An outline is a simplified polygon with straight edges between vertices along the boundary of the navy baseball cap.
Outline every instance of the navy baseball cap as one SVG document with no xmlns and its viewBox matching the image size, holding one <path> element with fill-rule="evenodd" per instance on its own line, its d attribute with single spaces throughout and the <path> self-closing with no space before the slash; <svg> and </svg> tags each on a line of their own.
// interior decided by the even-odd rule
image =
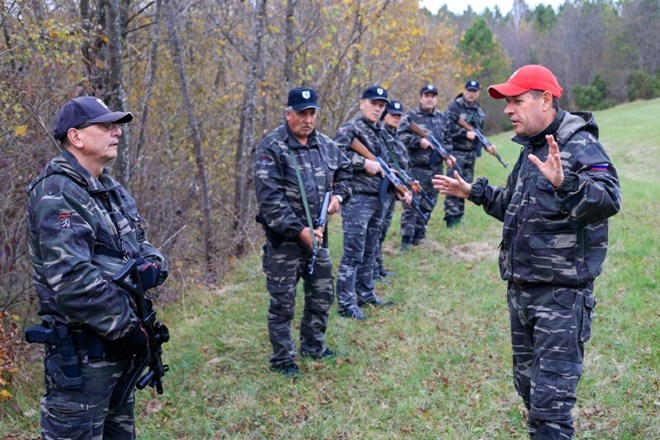
<svg viewBox="0 0 660 440">
<path fill-rule="evenodd" d="M 480 83 L 474 80 L 468 80 L 465 86 L 466 91 L 467 90 L 480 90 Z"/>
<path fill-rule="evenodd" d="M 102 123 L 106 122 L 121 123 L 127 123 L 133 119 L 132 113 L 128 112 L 112 112 L 101 99 L 90 96 L 85 96 L 72 99 L 64 104 L 57 112 L 53 133 L 56 140 L 61 140 L 66 137 L 68 130 L 72 128 L 76 128 L 88 123 Z"/>
<path fill-rule="evenodd" d="M 389 103 L 389 99 L 387 98 L 388 94 L 386 89 L 380 86 L 370 86 L 364 90 L 362 95 L 362 99 L 378 100 L 382 100 Z"/>
<path fill-rule="evenodd" d="M 428 84 L 426 85 L 420 89 L 420 96 L 426 93 L 432 93 L 438 95 L 438 91 L 436 87 L 432 84 Z"/>
<path fill-rule="evenodd" d="M 402 115 L 403 113 L 403 105 L 398 101 L 394 100 L 390 100 L 386 107 L 386 113 L 388 113 L 394 115 Z"/>
<path fill-rule="evenodd" d="M 310 108 L 314 108 L 319 109 L 319 106 L 317 102 L 317 94 L 315 90 L 307 87 L 296 87 L 289 91 L 287 103 L 287 107 L 291 107 L 295 111 L 301 111 Z"/>
</svg>

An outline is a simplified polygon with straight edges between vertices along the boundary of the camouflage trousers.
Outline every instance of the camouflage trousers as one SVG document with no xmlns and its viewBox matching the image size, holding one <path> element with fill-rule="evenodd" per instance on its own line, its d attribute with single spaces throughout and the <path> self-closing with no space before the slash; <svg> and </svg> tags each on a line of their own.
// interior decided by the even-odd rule
<svg viewBox="0 0 660 440">
<path fill-rule="evenodd" d="M 516 284 L 510 282 L 508 288 L 508 302 L 510 315 L 513 358 L 513 373 L 515 386 L 529 412 L 528 429 L 531 438 L 547 440 L 572 438 L 574 431 L 571 411 L 576 401 L 576 390 L 583 368 L 583 344 L 590 338 L 592 316 L 595 303 L 592 283 L 579 287 L 572 287 L 543 284 Z"/>
<path fill-rule="evenodd" d="M 377 195 L 359 194 L 353 194 L 346 205 L 342 209 L 343 245 L 343 254 L 338 271 L 337 288 L 338 307 L 340 312 L 345 310 L 359 301 L 364 302 L 374 301 L 374 284 L 373 279 L 375 254 L 382 227 L 386 205 L 380 201 Z"/>
<path fill-rule="evenodd" d="M 476 158 L 476 151 L 471 151 L 455 150 L 451 153 L 454 155 L 461 170 L 461 176 L 465 181 L 470 183 L 473 181 Z M 464 214 L 465 201 L 463 198 L 451 196 L 446 196 L 444 203 L 444 210 L 445 214 L 444 219 L 446 221 L 451 218 L 461 218 Z M 454 168 L 447 169 L 447 176 L 454 178 Z"/>
<path fill-rule="evenodd" d="M 374 276 L 376 277 L 385 270 L 383 265 L 382 248 L 383 243 L 385 240 L 392 220 L 396 202 L 396 197 L 394 193 L 390 193 L 386 201 L 386 207 L 384 211 L 384 216 L 378 243 L 374 260 Z"/>
<path fill-rule="evenodd" d="M 329 310 L 334 299 L 332 268 L 332 263 L 328 248 L 319 247 L 314 266 L 313 273 L 309 275 L 309 265 L 311 258 L 311 251 L 304 248 L 297 241 L 286 240 L 275 249 L 269 242 L 264 247 L 263 267 L 267 278 L 266 284 L 270 297 L 267 322 L 270 342 L 272 347 L 270 362 L 273 366 L 282 365 L 294 361 L 296 349 L 291 333 L 291 325 L 295 312 L 296 287 L 299 280 L 303 278 L 304 304 L 300 334 L 300 349 L 311 354 L 321 354 L 325 349 L 325 334 L 327 327 Z"/>
<path fill-rule="evenodd" d="M 437 203 L 438 197 L 438 192 L 433 187 L 431 181 L 434 175 L 442 173 L 442 166 L 433 168 L 425 167 L 415 167 L 411 168 L 411 173 L 420 183 L 429 200 L 426 200 L 418 194 L 413 196 L 419 201 L 420 208 L 428 217 L 426 222 L 412 205 L 408 206 L 404 204 L 401 219 L 401 237 L 406 237 L 415 242 L 425 238 L 427 225 L 428 221 Z"/>
<path fill-rule="evenodd" d="M 131 440 L 136 438 L 134 418 L 134 392 L 122 406 L 110 402 L 125 369 L 130 368 L 131 360 L 124 357 L 104 355 L 97 359 L 90 359 L 87 348 L 79 347 L 78 352 L 80 370 L 83 378 L 82 385 L 76 389 L 66 389 L 57 384 L 55 379 L 46 372 L 45 377 L 46 394 L 41 398 L 41 433 L 44 440 L 68 439 L 83 440 Z M 48 350 L 45 355 L 46 362 L 54 353 Z"/>
</svg>

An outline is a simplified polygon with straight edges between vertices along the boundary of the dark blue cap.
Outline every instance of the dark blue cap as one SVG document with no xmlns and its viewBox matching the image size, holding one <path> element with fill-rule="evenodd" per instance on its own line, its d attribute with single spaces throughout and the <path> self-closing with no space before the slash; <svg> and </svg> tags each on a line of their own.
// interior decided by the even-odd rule
<svg viewBox="0 0 660 440">
<path fill-rule="evenodd" d="M 362 99 L 378 100 L 382 100 L 389 103 L 388 97 L 387 90 L 380 86 L 370 86 L 364 90 L 362 95 Z"/>
<path fill-rule="evenodd" d="M 432 84 L 427 84 L 420 89 L 420 96 L 426 93 L 433 93 L 437 95 L 438 95 L 438 91 L 436 87 Z"/>
<path fill-rule="evenodd" d="M 474 80 L 468 80 L 465 86 L 466 91 L 467 90 L 480 90 L 480 83 Z"/>
<path fill-rule="evenodd" d="M 404 110 L 403 109 L 403 105 L 398 101 L 394 100 L 390 100 L 386 107 L 386 113 L 388 113 L 394 115 L 402 115 Z"/>
<path fill-rule="evenodd" d="M 289 91 L 287 103 L 287 107 L 291 107 L 295 111 L 301 111 L 310 108 L 319 108 L 317 101 L 317 94 L 315 90 L 307 87 L 296 87 Z"/>
<path fill-rule="evenodd" d="M 90 96 L 85 96 L 72 99 L 64 104 L 57 112 L 53 133 L 56 139 L 61 140 L 66 137 L 68 130 L 72 128 L 76 128 L 88 123 L 102 123 L 106 122 L 123 123 L 127 123 L 133 119 L 132 113 L 128 112 L 112 112 L 101 99 Z"/>
</svg>

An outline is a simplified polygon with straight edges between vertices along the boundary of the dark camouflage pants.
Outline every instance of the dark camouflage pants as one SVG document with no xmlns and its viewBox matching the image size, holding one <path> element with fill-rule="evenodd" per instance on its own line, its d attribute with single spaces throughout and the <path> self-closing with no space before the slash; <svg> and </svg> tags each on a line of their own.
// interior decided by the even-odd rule
<svg viewBox="0 0 660 440">
<path fill-rule="evenodd" d="M 408 237 L 412 240 L 417 241 L 423 239 L 426 233 L 427 224 L 438 200 L 438 193 L 433 187 L 431 181 L 434 175 L 442 173 L 442 167 L 440 166 L 433 169 L 426 167 L 415 167 L 411 168 L 411 173 L 420 183 L 429 200 L 425 200 L 419 194 L 413 195 L 419 202 L 422 211 L 429 216 L 426 222 L 413 206 L 408 206 L 404 204 L 401 220 L 401 237 Z"/>
<path fill-rule="evenodd" d="M 386 208 L 384 211 L 384 217 L 374 260 L 374 276 L 377 276 L 386 269 L 384 269 L 382 253 L 382 245 L 386 238 L 392 220 L 396 202 L 396 197 L 394 193 L 388 195 L 386 203 Z"/>
<path fill-rule="evenodd" d="M 337 290 L 338 305 L 339 311 L 343 311 L 352 305 L 356 304 L 358 299 L 362 302 L 369 302 L 374 300 L 374 286 L 373 281 L 375 253 L 382 228 L 382 224 L 386 205 L 380 201 L 377 195 L 353 194 L 346 205 L 342 209 L 343 245 L 343 254 L 338 271 Z"/>
<path fill-rule="evenodd" d="M 311 252 L 293 240 L 286 240 L 275 250 L 268 242 L 264 247 L 264 258 L 263 265 L 267 280 L 266 285 L 271 298 L 267 317 L 270 342 L 273 350 L 270 359 L 271 366 L 282 365 L 293 361 L 296 354 L 296 348 L 291 333 L 291 325 L 295 312 L 296 287 L 299 280 L 303 278 L 304 304 L 300 334 L 300 350 L 313 354 L 319 354 L 326 349 L 324 337 L 327 326 L 329 310 L 334 299 L 333 289 L 332 264 L 328 248 L 319 248 L 312 275 L 308 273 Z"/>
<path fill-rule="evenodd" d="M 47 440 L 65 439 L 86 440 L 135 440 L 134 405 L 134 396 L 132 392 L 125 404 L 111 406 L 110 402 L 117 384 L 130 360 L 126 358 L 111 357 L 106 355 L 98 359 L 90 359 L 87 349 L 83 347 L 78 350 L 83 383 L 79 389 L 65 389 L 59 386 L 49 374 L 45 375 L 46 392 L 41 401 L 41 421 L 42 439 Z M 46 359 L 54 353 L 46 352 Z"/>
<path fill-rule="evenodd" d="M 574 432 L 571 411 L 576 401 L 576 388 L 582 373 L 584 344 L 590 338 L 592 313 L 595 305 L 592 284 L 581 287 L 569 287 L 544 284 L 519 284 L 509 283 L 508 292 L 513 358 L 513 371 L 515 387 L 529 411 L 528 430 L 531 438 L 547 440 L 572 438 Z"/>
<path fill-rule="evenodd" d="M 467 182 L 472 183 L 474 176 L 474 172 L 476 157 L 476 152 L 472 151 L 454 150 L 452 153 L 455 157 L 462 172 L 460 173 L 462 178 Z M 445 215 L 444 220 L 448 220 L 450 218 L 461 218 L 464 214 L 464 209 L 465 201 L 463 198 L 451 196 L 446 196 L 444 203 L 444 207 Z M 454 167 L 447 170 L 447 176 L 454 178 Z"/>
</svg>

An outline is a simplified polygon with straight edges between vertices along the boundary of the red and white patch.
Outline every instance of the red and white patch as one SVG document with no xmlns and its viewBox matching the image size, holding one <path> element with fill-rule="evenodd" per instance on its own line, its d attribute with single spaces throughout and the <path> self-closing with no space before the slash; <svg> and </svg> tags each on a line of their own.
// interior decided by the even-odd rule
<svg viewBox="0 0 660 440">
<path fill-rule="evenodd" d="M 70 213 L 59 213 L 58 216 L 58 220 L 60 228 L 61 229 L 66 229 L 71 228 L 71 220 L 72 214 Z"/>
</svg>

